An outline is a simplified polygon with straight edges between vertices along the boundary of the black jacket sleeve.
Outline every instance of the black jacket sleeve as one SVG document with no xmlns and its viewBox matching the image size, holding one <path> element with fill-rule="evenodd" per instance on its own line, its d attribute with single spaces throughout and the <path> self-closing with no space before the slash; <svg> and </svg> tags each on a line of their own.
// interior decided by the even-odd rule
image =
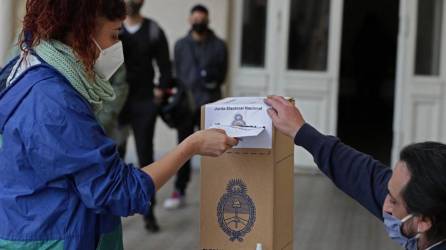
<svg viewBox="0 0 446 250">
<path fill-rule="evenodd" d="M 215 60 L 213 63 L 211 68 L 207 69 L 208 73 L 208 75 L 206 79 L 207 82 L 216 82 L 220 87 L 225 81 L 228 69 L 228 54 L 226 45 L 224 41 L 218 40 L 218 44 L 216 47 L 215 56 Z"/>
<path fill-rule="evenodd" d="M 181 74 L 182 70 L 181 67 L 181 63 L 180 63 L 182 60 L 181 55 L 182 55 L 180 51 L 181 51 L 181 40 L 180 40 L 176 42 L 174 48 L 174 61 L 175 73 L 175 77 L 176 79 L 180 79 L 181 78 Z"/>
<path fill-rule="evenodd" d="M 167 38 L 163 30 L 159 27 L 159 37 L 156 43 L 155 56 L 156 57 L 154 57 L 160 72 L 159 87 L 162 88 L 167 88 L 171 87 L 170 84 L 172 80 L 172 66 L 170 58 L 169 48 L 169 44 L 168 43 Z"/>
</svg>

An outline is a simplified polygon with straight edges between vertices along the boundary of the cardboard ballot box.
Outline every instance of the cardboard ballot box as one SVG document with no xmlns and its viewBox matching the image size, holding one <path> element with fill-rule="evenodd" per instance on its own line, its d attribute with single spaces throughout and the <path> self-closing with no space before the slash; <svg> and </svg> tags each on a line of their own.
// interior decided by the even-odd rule
<svg viewBox="0 0 446 250">
<path fill-rule="evenodd" d="M 294 145 L 292 139 L 274 129 L 272 122 L 267 113 L 268 106 L 264 102 L 264 98 L 258 97 L 243 97 L 239 98 L 228 98 L 202 107 L 202 128 L 220 128 L 225 130 L 229 136 L 240 138 L 239 145 L 217 158 L 202 157 L 201 169 L 200 249 L 239 250 L 255 250 L 257 243 L 261 243 L 264 250 L 293 250 L 293 159 Z"/>
</svg>

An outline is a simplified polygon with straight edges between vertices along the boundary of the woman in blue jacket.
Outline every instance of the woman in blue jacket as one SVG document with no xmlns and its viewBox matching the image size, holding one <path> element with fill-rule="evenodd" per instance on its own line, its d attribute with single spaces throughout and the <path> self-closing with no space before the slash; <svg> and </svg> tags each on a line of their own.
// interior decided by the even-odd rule
<svg viewBox="0 0 446 250">
<path fill-rule="evenodd" d="M 118 39 L 118 33 L 126 13 L 124 0 L 64 0 L 52 1 L 28 0 L 20 44 L 22 49 L 21 56 L 11 61 L 0 73 L 0 249 L 122 249 L 122 233 L 120 217 L 148 211 L 152 194 L 164 184 L 194 154 L 217 156 L 238 142 L 233 138 L 229 138 L 220 130 L 201 131 L 191 136 L 162 159 L 140 170 L 124 163 L 119 157 L 114 142 L 106 137 L 94 114 L 100 110 L 103 102 L 115 98 L 108 80 L 123 62 L 122 46 Z"/>
</svg>

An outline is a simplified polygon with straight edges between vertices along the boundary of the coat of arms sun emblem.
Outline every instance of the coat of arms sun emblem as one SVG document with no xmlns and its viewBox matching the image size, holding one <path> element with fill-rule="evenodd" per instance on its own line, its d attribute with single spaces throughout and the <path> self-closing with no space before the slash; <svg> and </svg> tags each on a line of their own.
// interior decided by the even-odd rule
<svg viewBox="0 0 446 250">
<path fill-rule="evenodd" d="M 254 203 L 247 193 L 248 190 L 246 185 L 241 179 L 234 179 L 229 181 L 226 188 L 226 193 L 221 198 L 218 204 L 217 211 L 218 222 L 222 230 L 228 235 L 230 240 L 242 242 L 244 237 L 249 233 L 254 225 L 256 218 L 256 209 Z"/>
</svg>

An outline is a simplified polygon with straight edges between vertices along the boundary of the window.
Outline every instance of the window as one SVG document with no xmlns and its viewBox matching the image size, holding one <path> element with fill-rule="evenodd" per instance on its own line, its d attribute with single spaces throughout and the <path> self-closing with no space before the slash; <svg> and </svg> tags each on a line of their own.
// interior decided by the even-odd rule
<svg viewBox="0 0 446 250">
<path fill-rule="evenodd" d="M 327 68 L 327 60 L 329 36 L 330 0 L 291 0 L 290 12 L 288 54 L 288 69 L 295 70 L 325 71 Z"/>
<path fill-rule="evenodd" d="M 442 20 L 443 0 L 418 0 L 418 21 L 417 28 L 416 49 L 415 72 L 416 75 L 426 75 L 437 76 L 440 74 L 441 54 Z"/>
<path fill-rule="evenodd" d="M 242 46 L 241 61 L 241 65 L 247 67 L 264 67 L 265 65 L 266 30 L 267 18 L 267 0 L 243 0 Z"/>
</svg>

